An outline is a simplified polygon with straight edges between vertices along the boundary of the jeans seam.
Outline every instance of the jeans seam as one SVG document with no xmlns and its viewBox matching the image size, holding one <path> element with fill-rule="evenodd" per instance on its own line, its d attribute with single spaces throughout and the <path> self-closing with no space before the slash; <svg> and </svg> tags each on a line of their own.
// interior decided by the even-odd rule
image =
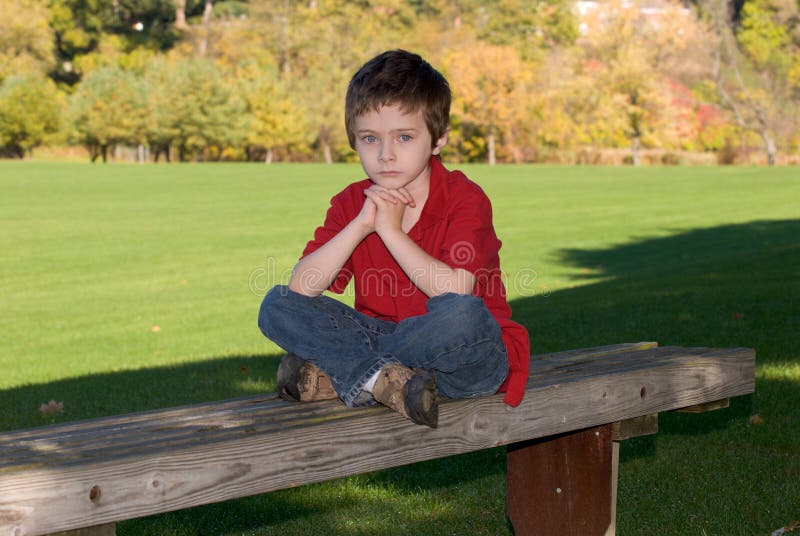
<svg viewBox="0 0 800 536">
<path fill-rule="evenodd" d="M 368 324 L 361 321 L 360 317 L 357 316 L 348 312 L 342 314 L 357 325 L 364 331 L 368 332 L 372 334 L 381 336 L 382 335 L 390 334 L 392 332 L 387 332 L 379 328 L 374 327 Z"/>
<path fill-rule="evenodd" d="M 456 351 L 474 347 L 481 344 L 491 343 L 494 345 L 498 344 L 497 340 L 493 337 L 489 337 L 481 339 L 467 343 L 462 343 L 452 347 L 444 348 L 436 357 Z"/>
</svg>

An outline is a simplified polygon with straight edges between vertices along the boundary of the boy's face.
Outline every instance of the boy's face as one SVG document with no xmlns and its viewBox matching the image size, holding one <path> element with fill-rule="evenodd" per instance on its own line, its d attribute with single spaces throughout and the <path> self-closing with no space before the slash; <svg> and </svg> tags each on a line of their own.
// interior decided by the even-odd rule
<svg viewBox="0 0 800 536">
<path fill-rule="evenodd" d="M 399 105 L 382 106 L 378 111 L 371 111 L 359 116 L 355 120 L 355 146 L 363 168 L 371 180 L 380 186 L 391 189 L 405 187 L 414 195 L 414 191 L 423 186 L 427 187 L 430 171 L 428 166 L 431 155 L 439 154 L 447 139 L 447 133 L 434 143 L 426 124 L 421 110 L 410 114 L 404 112 Z"/>
</svg>

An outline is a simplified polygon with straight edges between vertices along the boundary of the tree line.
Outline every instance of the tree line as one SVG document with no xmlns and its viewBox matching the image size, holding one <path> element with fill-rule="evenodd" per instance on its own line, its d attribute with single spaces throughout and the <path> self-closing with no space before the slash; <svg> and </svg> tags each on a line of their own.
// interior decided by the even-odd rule
<svg viewBox="0 0 800 536">
<path fill-rule="evenodd" d="M 800 150 L 800 3 L 796 0 L 702 0 L 695 2 L 612 0 L 598 3 L 567 0 L 408 0 L 267 0 L 261 1 L 155 0 L 0 0 L 0 151 L 7 156 L 24 157 L 43 144 L 85 145 L 93 160 L 106 160 L 118 146 L 143 147 L 153 160 L 352 161 L 343 125 L 343 96 L 350 76 L 365 60 L 390 47 L 418 51 L 447 76 L 453 88 L 452 129 L 446 157 L 452 160 L 502 162 L 597 162 L 602 150 L 624 150 L 634 165 L 647 150 L 660 149 L 664 163 L 684 152 L 714 153 L 720 161 L 733 160 L 739 147 L 759 146 L 768 162 Z"/>
</svg>

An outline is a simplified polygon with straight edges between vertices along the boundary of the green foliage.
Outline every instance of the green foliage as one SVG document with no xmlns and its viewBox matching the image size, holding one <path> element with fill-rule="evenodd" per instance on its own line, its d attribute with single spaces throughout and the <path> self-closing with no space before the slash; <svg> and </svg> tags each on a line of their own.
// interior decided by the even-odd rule
<svg viewBox="0 0 800 536">
<path fill-rule="evenodd" d="M 124 37 L 127 42 L 127 49 L 143 47 L 155 50 L 166 50 L 172 47 L 180 37 L 179 33 L 173 26 L 175 15 L 175 3 L 171 0 L 116 0 L 116 6 L 113 19 L 105 30 Z M 190 4 L 199 5 L 200 2 L 190 2 Z"/>
<path fill-rule="evenodd" d="M 145 129 L 145 137 L 156 159 L 163 153 L 168 161 L 170 157 L 170 146 L 179 135 L 182 118 L 178 109 L 172 105 L 175 95 L 175 89 L 172 85 L 174 76 L 172 72 L 173 68 L 165 58 L 156 58 L 148 63 L 143 77 L 143 81 L 146 88 L 146 111 L 147 119 Z"/>
<path fill-rule="evenodd" d="M 578 27 L 571 2 L 563 0 L 541 0 L 534 2 L 522 0 L 502 0 L 481 5 L 479 12 L 478 37 L 491 43 L 505 45 L 518 46 L 523 57 L 535 57 L 541 48 L 568 45 L 572 44 L 578 37 Z"/>
<path fill-rule="evenodd" d="M 14 154 L 21 158 L 27 153 L 32 154 L 34 148 L 44 143 L 48 137 L 58 131 L 62 106 L 60 95 L 52 81 L 39 74 L 30 74 L 7 78 L 0 86 L 0 147 L 4 146 Z"/>
<path fill-rule="evenodd" d="M 718 43 L 714 73 L 719 105 L 730 111 L 731 121 L 741 129 L 749 131 L 760 137 L 770 166 L 775 163 L 779 144 L 791 145 L 793 136 L 800 125 L 800 92 L 795 84 L 800 62 L 800 42 L 798 6 L 796 2 L 779 0 L 750 0 L 741 8 L 739 25 L 733 32 L 726 24 L 728 14 L 723 3 L 709 3 L 706 12 Z"/>
<path fill-rule="evenodd" d="M 171 114 L 180 119 L 173 142 L 177 149 L 180 160 L 203 159 L 203 150 L 214 146 L 218 152 L 210 157 L 214 159 L 225 146 L 238 145 L 245 139 L 243 116 L 245 104 L 232 85 L 227 82 L 221 70 L 211 60 L 197 59 L 184 59 L 174 65 L 168 79 L 169 87 L 162 90 L 168 92 L 170 101 L 161 104 L 173 107 Z"/>
<path fill-rule="evenodd" d="M 308 120 L 303 107 L 293 100 L 291 94 L 275 72 L 267 70 L 264 74 L 256 72 L 254 77 L 243 79 L 241 89 L 247 104 L 247 117 L 248 122 L 246 142 L 252 149 L 263 149 L 265 153 L 264 160 L 272 161 L 274 150 L 300 146 L 310 141 L 309 136 Z"/>
<path fill-rule="evenodd" d="M 786 151 L 797 144 L 800 90 L 800 22 L 796 2 L 785 0 L 750 0 L 742 6 L 736 36 L 739 53 L 719 57 L 713 25 L 677 3 L 664 2 L 656 16 L 640 2 L 611 1 L 579 17 L 570 0 L 501 0 L 489 3 L 477 0 L 349 1 L 339 0 L 248 2 L 237 0 L 0 0 L 0 78 L 29 72 L 48 73 L 66 93 L 76 92 L 93 71 L 112 68 L 134 75 L 146 100 L 146 126 L 123 123 L 117 130 L 135 129 L 111 144 L 146 142 L 157 156 L 172 148 L 184 159 L 272 159 L 343 161 L 354 159 L 342 123 L 343 98 L 349 77 L 365 60 L 388 48 L 400 47 L 419 52 L 448 76 L 454 91 L 452 155 L 461 160 L 524 161 L 567 158 L 576 151 L 637 146 L 674 150 L 709 150 L 723 147 L 720 123 L 754 130 L 760 114 L 769 125 L 759 132 Z M 707 104 L 716 105 L 712 135 L 708 133 L 702 109 Z M 730 97 L 743 103 L 737 109 L 704 87 L 724 88 Z M 741 58 L 738 70 L 717 59 Z M 711 75 L 721 63 L 721 77 Z M 737 75 L 744 85 L 735 88 Z"/>
<path fill-rule="evenodd" d="M 145 135 L 145 114 L 146 106 L 144 85 L 131 73 L 115 67 L 103 67 L 92 72 L 86 77 L 71 98 L 69 114 L 71 124 L 74 130 L 72 134 L 75 141 L 89 148 L 93 160 L 100 156 L 106 161 L 108 149 L 123 143 L 136 145 L 143 142 Z"/>
<path fill-rule="evenodd" d="M 75 84 L 81 74 L 73 65 L 74 60 L 81 55 L 92 51 L 97 45 L 101 38 L 104 27 L 111 22 L 112 9 L 110 0 L 52 0 L 51 5 L 51 15 L 50 24 L 55 33 L 57 46 L 58 62 L 53 74 L 57 80 Z"/>
<path fill-rule="evenodd" d="M 767 68 L 776 70 L 778 75 L 786 76 L 791 63 L 791 57 L 786 53 L 790 43 L 788 28 L 774 20 L 770 11 L 770 0 L 765 0 L 745 2 L 741 14 L 741 22 L 737 37 L 742 49 L 759 69 Z"/>
</svg>

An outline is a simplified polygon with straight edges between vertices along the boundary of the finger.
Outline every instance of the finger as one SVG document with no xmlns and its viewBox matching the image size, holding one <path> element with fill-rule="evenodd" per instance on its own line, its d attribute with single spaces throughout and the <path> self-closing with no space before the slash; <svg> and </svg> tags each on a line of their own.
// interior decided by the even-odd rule
<svg viewBox="0 0 800 536">
<path fill-rule="evenodd" d="M 365 196 L 378 206 L 382 205 L 386 203 L 391 203 L 396 204 L 397 200 L 385 192 L 381 191 L 372 191 L 369 189 L 364 191 Z"/>
<path fill-rule="evenodd" d="M 413 197 L 409 191 L 406 188 L 402 187 L 397 190 L 397 191 L 401 193 L 404 197 L 405 198 L 405 202 L 412 207 L 415 207 L 416 205 L 415 201 Z"/>
<path fill-rule="evenodd" d="M 397 198 L 388 191 L 384 189 L 374 189 L 370 188 L 365 191 L 365 195 L 371 198 L 375 201 L 378 199 L 395 204 L 398 202 Z"/>
<path fill-rule="evenodd" d="M 408 205 L 410 201 L 413 201 L 413 198 L 409 195 L 407 191 L 402 191 L 399 189 L 389 189 L 385 192 L 393 197 L 392 198 L 404 205 Z"/>
</svg>

